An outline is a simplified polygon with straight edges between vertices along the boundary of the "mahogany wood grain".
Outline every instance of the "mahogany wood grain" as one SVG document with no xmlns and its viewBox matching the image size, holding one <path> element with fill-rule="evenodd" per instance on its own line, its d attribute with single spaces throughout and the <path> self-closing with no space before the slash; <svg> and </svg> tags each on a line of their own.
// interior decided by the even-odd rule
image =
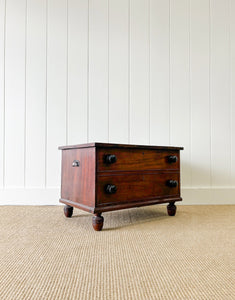
<svg viewBox="0 0 235 300">
<path fill-rule="evenodd" d="M 185 149 L 183 147 L 167 146 L 162 146 L 148 145 L 144 145 L 126 144 L 106 143 L 94 142 L 96 143 L 90 143 L 74 145 L 61 146 L 57 148 L 61 150 L 62 150 L 86 148 L 95 147 L 98 149 L 99 148 L 113 148 L 113 147 L 117 148 L 136 149 L 142 149 L 169 150 L 177 150 L 177 151 Z"/>
<path fill-rule="evenodd" d="M 73 207 L 69 206 L 70 205 L 65 205 L 64 208 L 64 214 L 67 218 L 71 218 L 73 213 Z"/>
<path fill-rule="evenodd" d="M 142 201 L 131 201 L 129 202 L 127 201 L 123 203 L 114 203 L 104 204 L 104 203 L 100 205 L 98 203 L 94 209 L 93 213 L 99 213 L 118 210 L 132 208 L 137 207 L 148 206 L 158 204 L 160 204 L 182 201 L 182 198 L 178 196 L 169 197 L 167 198 L 163 196 L 164 197 L 159 197 L 152 199 L 146 199 Z"/>
<path fill-rule="evenodd" d="M 61 192 L 61 198 L 69 200 L 73 202 L 83 204 L 89 207 L 95 207 L 95 148 L 77 149 L 66 150 L 62 151 L 62 169 Z M 79 161 L 80 165 L 76 167 L 73 167 L 73 161 Z M 70 205 L 69 203 L 66 204 Z"/>
<path fill-rule="evenodd" d="M 94 217 L 93 215 L 92 222 L 92 224 L 95 231 L 101 231 L 103 227 L 104 218 L 101 215 L 101 213 L 96 213 Z"/>
<path fill-rule="evenodd" d="M 167 207 L 167 211 L 169 216 L 175 216 L 176 212 L 176 208 L 177 209 L 175 205 L 174 206 L 174 202 L 170 203 Z"/>
<path fill-rule="evenodd" d="M 180 151 L 183 147 L 170 147 L 98 143 L 91 143 L 87 144 L 58 147 L 62 150 L 61 196 L 60 202 L 66 204 L 64 211 L 66 217 L 71 217 L 73 212 L 73 206 L 95 214 L 92 223 L 94 229 L 98 231 L 102 230 L 104 218 L 100 215 L 103 212 L 141 206 L 164 203 L 169 203 L 167 208 L 169 216 L 175 215 L 176 209 L 175 202 L 183 200 L 180 196 Z"/>
<path fill-rule="evenodd" d="M 138 170 L 179 170 L 179 151 L 169 150 L 162 150 L 156 149 L 158 150 L 146 149 L 132 149 L 134 148 L 127 149 L 107 148 L 99 148 L 97 151 L 97 172 L 104 171 L 109 171 Z M 105 162 L 105 157 L 112 154 L 116 156 L 116 162 L 110 164 Z M 169 156 L 175 156 L 177 160 L 176 162 L 172 163 L 169 162 Z"/>
<path fill-rule="evenodd" d="M 165 197 L 179 196 L 179 185 L 176 187 L 170 187 L 166 184 L 168 180 L 175 180 L 179 183 L 179 173 L 155 173 L 144 173 L 143 174 L 137 173 L 119 174 L 102 176 L 98 176 L 97 181 L 97 204 L 116 203 L 120 203 L 134 201 L 143 201 L 147 199 L 152 199 L 164 196 Z M 109 184 L 115 185 L 117 190 L 115 194 L 110 194 L 105 191 L 105 187 Z"/>
</svg>

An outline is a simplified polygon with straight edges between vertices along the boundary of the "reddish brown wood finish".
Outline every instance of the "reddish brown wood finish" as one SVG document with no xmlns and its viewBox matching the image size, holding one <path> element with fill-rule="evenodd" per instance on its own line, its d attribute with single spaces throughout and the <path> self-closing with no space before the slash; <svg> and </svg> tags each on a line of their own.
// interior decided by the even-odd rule
<svg viewBox="0 0 235 300">
<path fill-rule="evenodd" d="M 88 148 L 92 147 L 101 148 L 111 148 L 116 147 L 114 148 L 119 148 L 126 149 L 124 148 L 131 149 L 145 149 L 164 150 L 181 150 L 185 149 L 182 147 L 168 146 L 164 146 L 146 145 L 141 145 L 127 144 L 123 144 L 105 143 L 96 142 L 94 143 L 90 143 L 74 145 L 61 146 L 57 148 L 61 150 Z"/>
<path fill-rule="evenodd" d="M 63 200 L 67 200 L 71 201 L 65 203 L 73 207 L 76 203 L 85 207 L 82 207 L 88 211 L 92 211 L 92 210 L 95 205 L 95 148 L 84 148 L 82 149 L 76 149 L 66 150 L 62 151 L 62 170 L 61 193 L 61 197 Z M 79 161 L 80 165 L 76 167 L 73 167 L 73 161 Z"/>
<path fill-rule="evenodd" d="M 71 218 L 73 213 L 73 207 L 66 205 L 64 207 L 64 214 L 67 218 Z"/>
<path fill-rule="evenodd" d="M 94 230 L 99 231 L 101 231 L 103 227 L 104 218 L 101 215 L 101 213 L 97 213 L 97 215 L 96 213 L 94 217 L 93 215 L 92 223 Z"/>
<path fill-rule="evenodd" d="M 94 143 L 61 147 L 62 151 L 62 159 L 61 202 L 67 205 L 64 210 L 66 216 L 71 218 L 72 214 L 71 208 L 76 207 L 94 213 L 95 215 L 92 222 L 94 229 L 98 231 L 102 229 L 103 225 L 103 221 L 102 212 L 154 204 L 165 203 L 170 203 L 167 208 L 169 215 L 175 215 L 176 209 L 175 202 L 183 200 L 180 196 L 180 151 L 183 147 L 173 147 L 151 146 Z M 116 156 L 112 163 L 107 163 L 106 156 L 111 154 Z M 170 162 L 168 156 L 176 156 L 176 162 Z M 178 186 L 169 186 L 169 180 L 173 180 L 173 185 L 176 181 Z"/>
<path fill-rule="evenodd" d="M 176 212 L 176 208 L 177 209 L 175 205 L 174 206 L 174 202 L 172 203 L 170 203 L 167 207 L 168 215 L 171 216 L 175 216 Z"/>
<path fill-rule="evenodd" d="M 97 205 L 107 204 L 122 203 L 126 203 L 134 201 L 144 201 L 148 199 L 164 198 L 169 197 L 175 196 L 179 196 L 179 185 L 176 187 L 171 187 L 167 186 L 167 181 L 171 179 L 179 181 L 179 173 L 148 173 L 137 173 L 115 174 L 111 173 L 103 175 L 98 175 L 97 182 Z M 105 191 L 105 187 L 109 184 L 112 184 L 116 186 L 117 190 L 115 194 L 109 194 Z"/>
<path fill-rule="evenodd" d="M 137 149 L 133 148 L 127 149 L 122 149 L 112 148 L 100 148 L 97 152 L 97 164 L 98 172 L 105 171 L 124 171 L 129 170 L 127 171 L 146 170 L 179 170 L 179 162 L 178 151 L 168 150 Z M 105 163 L 105 157 L 109 154 L 114 154 L 118 160 L 114 163 L 110 164 Z M 177 163 L 169 163 L 168 160 L 169 156 L 177 156 Z"/>
<path fill-rule="evenodd" d="M 157 204 L 169 203 L 177 201 L 182 201 L 182 198 L 177 196 L 178 197 L 171 197 L 167 198 L 161 197 L 163 198 L 149 199 L 145 199 L 141 201 L 136 201 L 121 203 L 116 203 L 105 205 L 97 205 L 94 210 L 94 213 L 100 213 L 105 212 L 118 210 L 130 208 L 145 206 Z"/>
</svg>

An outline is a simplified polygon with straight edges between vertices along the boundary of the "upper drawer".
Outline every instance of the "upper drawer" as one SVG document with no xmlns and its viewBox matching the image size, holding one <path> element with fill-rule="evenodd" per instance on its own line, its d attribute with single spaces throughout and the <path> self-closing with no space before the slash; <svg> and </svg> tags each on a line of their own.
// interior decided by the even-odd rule
<svg viewBox="0 0 235 300">
<path fill-rule="evenodd" d="M 97 171 L 124 171 L 147 170 L 179 170 L 179 151 L 175 150 L 167 150 L 133 149 L 107 148 L 97 148 Z"/>
</svg>

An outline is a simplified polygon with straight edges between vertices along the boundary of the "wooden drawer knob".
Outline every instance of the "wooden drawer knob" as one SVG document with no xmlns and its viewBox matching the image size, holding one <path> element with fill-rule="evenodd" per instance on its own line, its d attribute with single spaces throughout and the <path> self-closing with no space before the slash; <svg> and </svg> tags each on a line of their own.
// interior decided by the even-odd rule
<svg viewBox="0 0 235 300">
<path fill-rule="evenodd" d="M 117 159 L 116 155 L 112 154 L 107 154 L 109 155 L 105 155 L 105 163 L 110 164 L 112 164 L 116 162 L 117 160 Z"/>
<path fill-rule="evenodd" d="M 168 156 L 168 162 L 171 163 L 176 163 L 178 159 L 177 156 L 173 155 L 169 155 L 171 156 Z"/>
<path fill-rule="evenodd" d="M 117 187 L 116 186 L 112 184 L 108 184 L 107 186 L 106 184 L 105 191 L 107 194 L 112 194 L 116 193 L 117 189 Z"/>
<path fill-rule="evenodd" d="M 172 187 L 177 187 L 178 186 L 178 182 L 175 180 L 169 180 L 166 182 L 167 186 Z"/>
</svg>

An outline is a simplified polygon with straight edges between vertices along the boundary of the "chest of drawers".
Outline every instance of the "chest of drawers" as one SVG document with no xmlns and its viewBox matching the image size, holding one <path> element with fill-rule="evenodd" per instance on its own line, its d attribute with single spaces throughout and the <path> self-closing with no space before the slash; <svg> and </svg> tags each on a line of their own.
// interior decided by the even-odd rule
<svg viewBox="0 0 235 300">
<path fill-rule="evenodd" d="M 59 201 L 65 204 L 64 213 L 66 217 L 72 217 L 74 207 L 87 211 L 94 214 L 92 221 L 93 227 L 97 231 L 102 230 L 104 218 L 101 214 L 104 212 L 122 209 L 162 203 L 169 203 L 167 207 L 168 215 L 174 216 L 176 212 L 176 207 L 174 203 L 182 200 L 180 193 L 180 151 L 183 147 L 168 147 L 118 144 L 102 143 L 91 143 L 82 145 L 64 146 L 58 148 L 62 151 L 61 197 Z"/>
</svg>

